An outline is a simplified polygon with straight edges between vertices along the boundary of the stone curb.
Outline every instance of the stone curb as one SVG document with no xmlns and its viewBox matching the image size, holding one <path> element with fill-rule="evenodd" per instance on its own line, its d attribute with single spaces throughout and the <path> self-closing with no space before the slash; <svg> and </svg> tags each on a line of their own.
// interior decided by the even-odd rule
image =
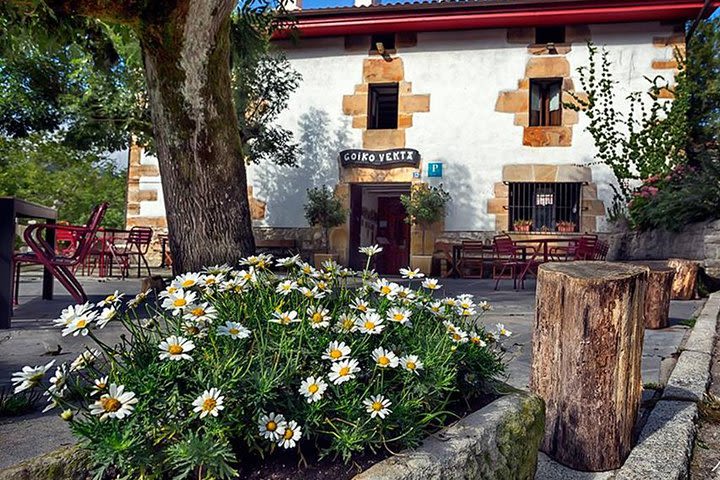
<svg viewBox="0 0 720 480">
<path fill-rule="evenodd" d="M 536 470 L 538 450 L 544 431 L 544 403 L 539 397 L 523 392 L 517 392 L 500 398 L 478 411 L 464 418 L 436 435 L 430 437 L 417 449 L 405 452 L 383 461 L 354 477 L 354 480 L 391 480 L 460 479 L 533 480 Z"/>
<path fill-rule="evenodd" d="M 0 470 L 0 480 L 86 480 L 88 476 L 88 463 L 89 459 L 86 451 L 77 446 L 61 448 L 46 454 L 30 459 L 15 466 Z"/>
</svg>

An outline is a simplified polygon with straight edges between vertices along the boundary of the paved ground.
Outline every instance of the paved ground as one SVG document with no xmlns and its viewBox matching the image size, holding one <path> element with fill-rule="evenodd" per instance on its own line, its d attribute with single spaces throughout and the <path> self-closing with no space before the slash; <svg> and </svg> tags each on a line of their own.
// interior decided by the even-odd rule
<svg viewBox="0 0 720 480">
<path fill-rule="evenodd" d="M 40 290 L 40 277 L 28 276 L 23 279 L 19 306 L 13 319 L 13 329 L 0 331 L 0 388 L 9 386 L 11 373 L 26 365 L 37 365 L 56 358 L 60 361 L 73 360 L 83 349 L 84 341 L 82 337 L 61 337 L 51 320 L 57 317 L 61 309 L 73 302 L 60 286 L 56 284 L 56 300 L 44 302 L 38 298 Z M 443 282 L 446 294 L 473 293 L 477 300 L 486 299 L 494 308 L 483 317 L 482 322 L 491 326 L 500 321 L 514 334 L 507 343 L 509 364 L 507 382 L 519 388 L 527 388 L 531 358 L 531 331 L 534 312 L 534 281 L 528 281 L 525 290 L 514 291 L 506 281 L 497 292 L 493 290 L 494 282 L 487 280 L 466 280 L 448 279 Z M 0 468 L 10 465 L 72 442 L 67 426 L 55 415 L 34 414 L 21 417 L 0 419 L 0 437 L 3 447 L 0 451 Z M 688 330 L 681 322 L 694 316 L 702 305 L 701 301 L 673 302 L 671 306 L 671 328 L 653 331 L 646 330 L 642 364 L 644 383 L 663 383 L 673 365 L 672 359 Z M 134 296 L 140 289 L 140 279 L 101 281 L 89 278 L 82 281 L 91 300 L 98 301 L 116 289 Z M 591 478 L 575 475 L 550 461 L 540 461 L 538 479 L 563 478 Z M 117 337 L 118 332 L 108 327 L 102 333 L 105 338 Z M 51 357 L 46 352 L 57 349 L 58 344 L 63 348 L 59 357 Z"/>
</svg>

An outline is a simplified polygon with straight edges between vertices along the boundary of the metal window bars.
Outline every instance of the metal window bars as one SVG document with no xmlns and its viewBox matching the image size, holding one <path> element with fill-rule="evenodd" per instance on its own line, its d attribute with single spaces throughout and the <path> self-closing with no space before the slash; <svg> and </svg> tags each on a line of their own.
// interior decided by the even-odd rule
<svg viewBox="0 0 720 480">
<path fill-rule="evenodd" d="M 569 222 L 573 224 L 572 229 L 562 230 L 575 232 L 580 231 L 580 224 L 582 201 L 582 182 L 509 182 L 508 217 L 509 221 L 508 230 L 515 231 L 523 228 L 515 223 L 522 220 L 531 221 L 529 231 L 558 231 L 558 222 Z"/>
</svg>

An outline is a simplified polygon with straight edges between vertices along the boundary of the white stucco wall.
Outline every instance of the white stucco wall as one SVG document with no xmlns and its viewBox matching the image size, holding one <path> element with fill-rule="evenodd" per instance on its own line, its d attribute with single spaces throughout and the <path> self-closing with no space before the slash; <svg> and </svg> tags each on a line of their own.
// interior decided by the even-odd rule
<svg viewBox="0 0 720 480">
<path fill-rule="evenodd" d="M 573 126 L 572 147 L 526 147 L 522 145 L 523 127 L 513 125 L 513 115 L 494 111 L 499 91 L 516 89 L 518 80 L 523 78 L 529 56 L 526 46 L 507 44 L 505 29 L 471 31 L 418 33 L 417 46 L 401 49 L 406 81 L 412 82 L 413 93 L 430 94 L 430 112 L 413 114 L 413 127 L 406 130 L 406 146 L 420 151 L 424 163 L 443 161 L 443 178 L 430 180 L 443 184 L 454 198 L 446 220 L 446 230 L 494 230 L 494 216 L 486 213 L 487 200 L 493 196 L 493 183 L 501 181 L 502 165 L 513 163 L 582 164 L 592 163 L 594 147 L 592 139 L 585 129 L 588 120 L 581 114 L 579 124 Z M 322 184 L 334 185 L 338 179 L 336 155 L 342 148 L 361 148 L 361 130 L 349 128 L 351 119 L 342 114 L 342 96 L 352 94 L 355 85 L 362 82 L 362 62 L 367 52 L 345 52 L 343 37 L 301 40 L 299 46 L 285 51 L 292 65 L 304 77 L 279 122 L 294 133 L 307 152 L 298 169 L 265 164 L 250 167 L 249 174 L 255 197 L 267 202 L 266 218 L 257 224 L 278 227 L 306 227 L 302 211 L 306 188 Z M 653 77 L 659 73 L 672 74 L 651 69 L 652 59 L 672 59 L 672 48 L 659 49 L 653 46 L 652 37 L 671 34 L 671 27 L 653 23 L 590 26 L 593 43 L 607 46 L 617 82 L 616 91 L 619 98 L 650 86 L 644 76 Z M 608 184 L 613 176 L 606 167 L 593 166 L 594 181 L 598 183 L 600 197 L 608 206 L 613 195 Z M 573 70 L 589 61 L 586 45 L 574 44 L 567 58 Z M 574 76 L 575 88 L 580 89 L 579 80 Z"/>
</svg>

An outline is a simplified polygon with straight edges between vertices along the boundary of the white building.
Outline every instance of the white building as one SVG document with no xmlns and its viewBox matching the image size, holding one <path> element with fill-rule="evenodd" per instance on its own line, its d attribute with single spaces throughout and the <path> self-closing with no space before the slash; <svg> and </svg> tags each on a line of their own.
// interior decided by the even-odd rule
<svg viewBox="0 0 720 480">
<path fill-rule="evenodd" d="M 444 222 L 426 242 L 425 251 L 438 235 L 484 238 L 498 231 L 512 230 L 515 219 L 532 220 L 532 231 L 555 231 L 558 221 L 571 221 L 578 233 L 604 230 L 606 207 L 610 205 L 612 173 L 605 167 L 593 164 L 594 146 L 584 114 L 562 107 L 572 91 L 582 95 L 576 69 L 589 63 L 588 41 L 608 49 L 619 98 L 650 87 L 647 78 L 663 75 L 670 81 L 676 71 L 675 48 L 684 49 L 684 23 L 696 17 L 704 4 L 699 0 L 485 0 L 477 1 L 409 3 L 296 11 L 300 40 L 276 40 L 303 79 L 279 121 L 293 132 L 305 151 L 298 169 L 265 164 L 248 168 L 254 221 L 259 236 L 311 238 L 302 212 L 307 187 L 330 184 L 351 210 L 347 224 L 332 231 L 331 244 L 343 263 L 353 263 L 356 247 L 379 241 L 386 244 L 386 271 L 408 263 L 408 254 L 423 251 L 419 235 L 404 226 L 399 196 L 417 182 L 442 183 L 453 199 Z M 128 223 L 164 227 L 164 210 L 156 162 L 135 152 L 131 160 Z"/>
</svg>

